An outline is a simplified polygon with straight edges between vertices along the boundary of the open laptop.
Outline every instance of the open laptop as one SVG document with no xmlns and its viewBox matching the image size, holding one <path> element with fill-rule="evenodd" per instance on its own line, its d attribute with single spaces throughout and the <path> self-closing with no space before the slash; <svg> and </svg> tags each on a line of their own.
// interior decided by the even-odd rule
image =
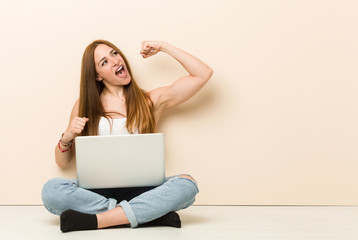
<svg viewBox="0 0 358 240">
<path fill-rule="evenodd" d="M 164 137 L 162 133 L 156 133 L 154 134 L 113 135 L 103 136 L 80 136 L 75 138 L 77 173 L 78 186 L 87 189 L 112 188 L 131 187 L 157 186 L 163 183 L 165 178 L 164 155 Z"/>
</svg>

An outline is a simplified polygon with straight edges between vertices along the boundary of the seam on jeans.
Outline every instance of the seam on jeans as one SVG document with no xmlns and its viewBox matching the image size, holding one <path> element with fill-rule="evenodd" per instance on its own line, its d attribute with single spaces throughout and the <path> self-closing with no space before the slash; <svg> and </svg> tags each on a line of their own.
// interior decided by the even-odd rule
<svg viewBox="0 0 358 240">
<path fill-rule="evenodd" d="M 195 183 L 190 179 L 182 177 L 178 177 L 180 176 L 176 177 L 175 177 L 168 180 L 168 182 L 174 181 L 179 179 L 183 179 L 184 181 L 188 181 L 192 183 L 192 185 L 194 185 L 197 192 L 198 193 L 199 193 L 199 189 L 197 185 L 197 183 Z"/>
<path fill-rule="evenodd" d="M 170 181 L 174 179 L 181 178 L 181 179 L 185 178 L 189 180 L 190 180 L 196 184 L 198 184 L 197 181 L 198 180 L 196 180 L 189 174 L 181 174 L 173 176 L 166 181 Z M 185 177 L 183 176 L 188 176 L 192 178 L 192 179 Z M 195 180 L 192 180 L 193 179 Z"/>
<path fill-rule="evenodd" d="M 181 174 L 177 176 L 180 178 L 186 178 L 190 180 L 194 182 L 196 184 L 198 183 L 196 181 L 191 175 L 187 174 Z M 191 177 L 189 178 L 186 177 Z"/>
<path fill-rule="evenodd" d="M 117 204 L 117 200 L 113 198 L 108 198 L 109 201 L 108 206 L 108 210 L 110 210 L 116 208 Z"/>
<path fill-rule="evenodd" d="M 177 176 L 182 179 L 186 179 L 192 182 L 192 184 L 193 182 L 197 190 L 197 192 L 199 192 L 198 185 L 197 181 L 189 174 L 181 174 Z M 187 176 L 191 177 L 194 181 L 190 179 L 185 177 L 180 177 L 183 176 Z"/>
<path fill-rule="evenodd" d="M 130 223 L 131 228 L 134 228 L 138 226 L 138 222 L 134 213 L 129 204 L 126 200 L 124 200 L 119 203 L 119 206 L 121 206 L 127 218 Z"/>
<path fill-rule="evenodd" d="M 167 182 L 170 182 L 174 180 L 179 178 L 180 177 L 176 176 L 172 178 L 171 177 L 168 181 L 167 179 Z"/>
<path fill-rule="evenodd" d="M 197 192 L 198 194 L 199 191 L 199 187 L 198 189 L 197 183 L 196 183 L 191 180 L 187 178 L 183 178 L 179 177 L 179 179 L 181 179 L 186 180 L 190 182 L 194 185 Z"/>
</svg>

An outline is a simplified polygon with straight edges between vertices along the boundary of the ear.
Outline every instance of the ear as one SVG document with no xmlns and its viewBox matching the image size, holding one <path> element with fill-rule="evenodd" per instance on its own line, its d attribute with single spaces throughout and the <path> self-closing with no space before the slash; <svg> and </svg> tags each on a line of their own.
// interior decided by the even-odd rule
<svg viewBox="0 0 358 240">
<path fill-rule="evenodd" d="M 98 81 L 102 81 L 104 79 L 98 75 L 97 74 L 96 80 Z"/>
</svg>

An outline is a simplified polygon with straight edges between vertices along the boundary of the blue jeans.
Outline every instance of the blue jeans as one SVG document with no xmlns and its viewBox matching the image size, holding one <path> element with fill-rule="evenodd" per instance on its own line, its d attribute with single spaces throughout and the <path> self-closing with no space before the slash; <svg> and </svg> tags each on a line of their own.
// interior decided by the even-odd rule
<svg viewBox="0 0 358 240">
<path fill-rule="evenodd" d="M 65 210 L 71 209 L 85 213 L 96 214 L 110 210 L 118 206 L 121 206 L 132 228 L 136 227 L 140 224 L 146 223 L 158 218 L 172 211 L 177 211 L 188 207 L 194 203 L 196 194 L 199 192 L 196 182 L 178 175 L 171 177 L 167 177 L 165 181 L 162 185 L 156 187 L 109 189 L 89 190 L 78 187 L 76 179 L 55 178 L 47 181 L 42 190 L 42 198 L 45 208 L 50 212 L 59 216 Z"/>
</svg>

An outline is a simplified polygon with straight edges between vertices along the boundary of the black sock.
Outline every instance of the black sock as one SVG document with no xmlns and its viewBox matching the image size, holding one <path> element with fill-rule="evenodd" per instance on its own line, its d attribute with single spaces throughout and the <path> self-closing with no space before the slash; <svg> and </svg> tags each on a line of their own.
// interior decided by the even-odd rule
<svg viewBox="0 0 358 240">
<path fill-rule="evenodd" d="M 75 211 L 70 209 L 63 212 L 60 217 L 60 228 L 62 232 L 66 232 L 78 230 L 90 230 L 97 229 L 97 216 L 94 214 L 88 214 Z"/>
<path fill-rule="evenodd" d="M 175 212 L 170 212 L 165 215 L 161 217 L 150 222 L 145 223 L 140 225 L 141 226 L 169 226 L 179 228 L 181 227 L 181 221 L 179 215 Z"/>
</svg>

